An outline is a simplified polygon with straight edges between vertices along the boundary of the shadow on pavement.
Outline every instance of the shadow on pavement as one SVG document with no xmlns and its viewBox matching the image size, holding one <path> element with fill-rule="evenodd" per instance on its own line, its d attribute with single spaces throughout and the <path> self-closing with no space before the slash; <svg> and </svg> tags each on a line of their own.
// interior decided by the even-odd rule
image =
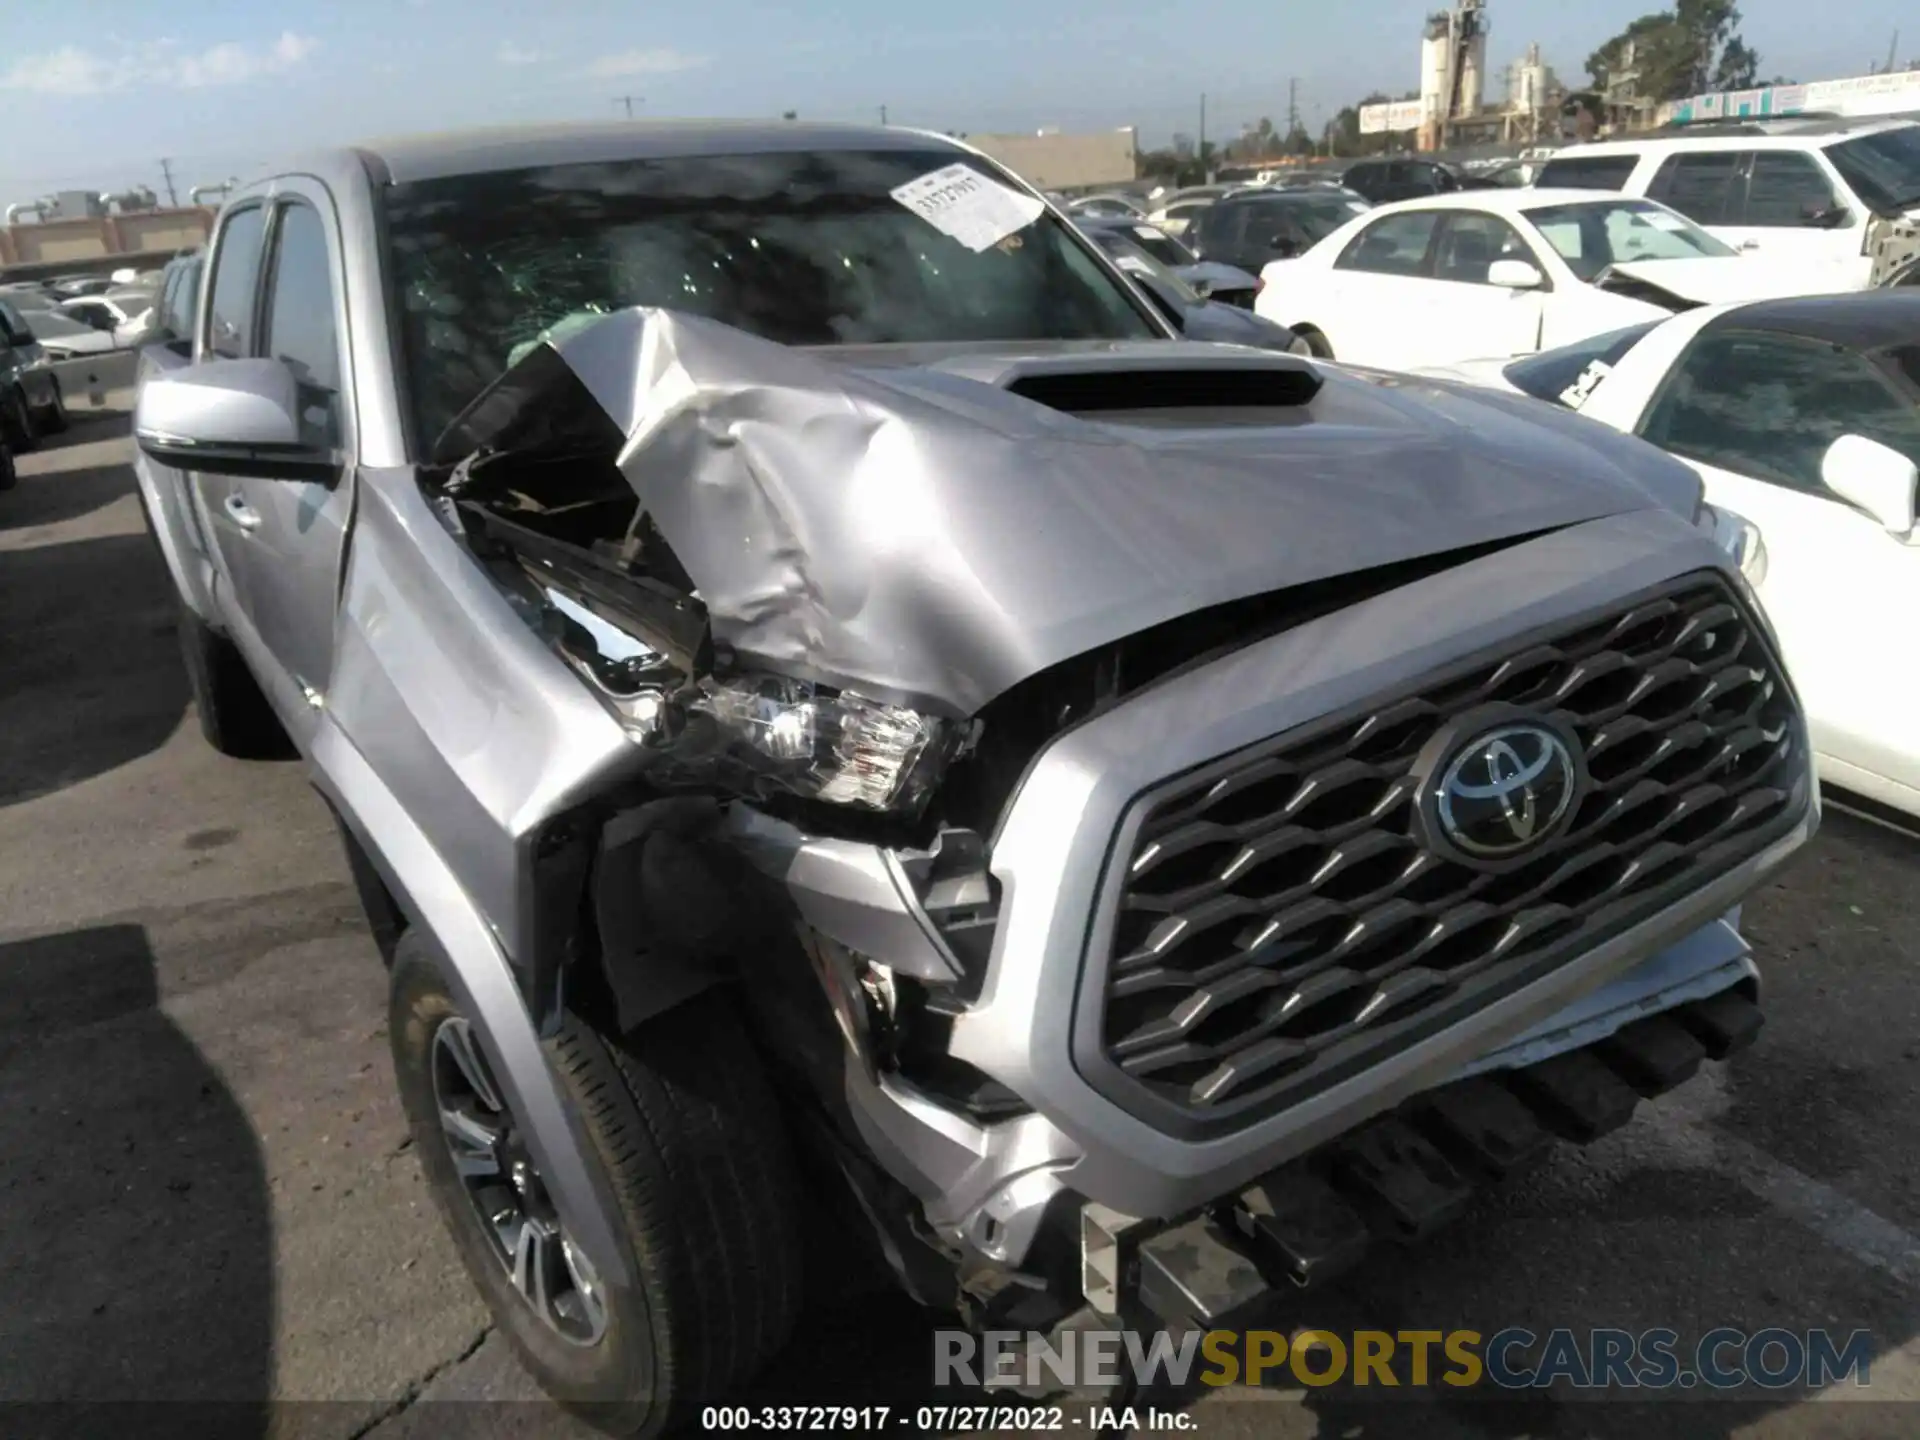
<svg viewBox="0 0 1920 1440">
<path fill-rule="evenodd" d="M 130 409 L 111 406 L 78 405 L 69 395 L 69 429 L 55 434 L 42 434 L 31 451 L 23 452 L 17 458 L 54 452 L 78 445 L 119 438 L 129 433 L 132 413 Z"/>
<path fill-rule="evenodd" d="M 272 1367 L 273 1269 L 267 1185 L 260 1150 L 242 1108 L 192 1042 L 157 1007 L 156 964 L 141 926 L 109 925 L 0 944 L 0 1089 L 0 1187 L 7 1221 L 0 1228 L 0 1271 L 8 1298 L 0 1313 L 0 1391 L 7 1434 L 75 1434 L 110 1426 L 124 1433 L 256 1435 L 265 1431 Z"/>
<path fill-rule="evenodd" d="M 126 465 L 111 465 L 31 474 L 26 468 L 27 457 L 15 456 L 20 472 L 15 488 L 0 498 L 0 533 L 72 520 L 103 508 L 131 492 L 133 482 Z"/>
<path fill-rule="evenodd" d="M 0 805 L 16 804 L 99 775 L 158 748 L 173 733 L 188 703 L 187 685 L 174 636 L 174 602 L 150 539 L 143 534 L 114 536 L 0 552 L 0 676 L 0 738 Z"/>
</svg>

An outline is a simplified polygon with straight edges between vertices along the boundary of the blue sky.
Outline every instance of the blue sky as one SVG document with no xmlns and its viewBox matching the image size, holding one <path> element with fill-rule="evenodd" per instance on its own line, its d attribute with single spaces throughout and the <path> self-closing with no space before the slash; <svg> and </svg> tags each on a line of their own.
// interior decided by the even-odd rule
<svg viewBox="0 0 1920 1440">
<path fill-rule="evenodd" d="M 159 157 L 171 157 L 180 187 L 249 171 L 283 149 L 413 130 L 536 119 L 605 119 L 621 115 L 623 94 L 646 116 L 774 115 L 790 107 L 809 119 L 873 119 L 884 104 L 892 122 L 973 131 L 1139 126 L 1148 144 L 1197 127 L 1200 94 L 1208 93 L 1208 134 L 1225 137 L 1260 115 L 1285 116 L 1289 77 L 1297 77 L 1303 114 L 1312 126 L 1372 88 L 1397 92 L 1416 86 L 1420 20 L 1440 0 L 1217 0 L 1206 6 L 1155 0 L 987 0 L 918 9 L 899 0 L 839 0 L 829 6 L 737 0 L 655 5 L 622 0 L 192 0 L 4 0 L 0 23 L 0 203 L 67 186 L 160 185 Z M 1762 72 L 1803 80 L 1858 74 L 1882 59 L 1904 11 L 1903 60 L 1920 55 L 1920 13 L 1909 0 L 1841 0 L 1809 28 L 1805 0 L 1744 0 L 1745 35 L 1761 54 Z M 1534 39 L 1563 76 L 1577 79 L 1592 48 L 1652 5 L 1646 0 L 1491 0 L 1490 70 L 1498 72 Z"/>
</svg>

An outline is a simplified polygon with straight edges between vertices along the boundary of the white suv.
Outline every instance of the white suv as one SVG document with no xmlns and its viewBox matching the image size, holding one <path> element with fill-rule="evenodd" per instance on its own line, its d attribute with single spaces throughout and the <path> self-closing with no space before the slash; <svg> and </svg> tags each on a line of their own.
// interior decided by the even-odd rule
<svg viewBox="0 0 1920 1440">
<path fill-rule="evenodd" d="M 1541 187 L 1603 189 L 1659 200 L 1740 249 L 1832 270 L 1816 283 L 1810 271 L 1808 290 L 1857 290 L 1870 284 L 1877 233 L 1904 216 L 1920 217 L 1920 126 L 1906 121 L 1827 120 L 1723 129 L 1712 134 L 1613 141 L 1567 148 L 1548 161 L 1534 182 Z"/>
</svg>

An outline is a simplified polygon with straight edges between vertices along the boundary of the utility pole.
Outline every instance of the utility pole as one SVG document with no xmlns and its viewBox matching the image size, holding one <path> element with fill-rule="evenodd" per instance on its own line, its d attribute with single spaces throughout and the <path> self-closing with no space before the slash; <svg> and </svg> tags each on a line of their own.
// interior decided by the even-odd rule
<svg viewBox="0 0 1920 1440">
<path fill-rule="evenodd" d="M 644 104 L 644 96 L 625 95 L 615 98 L 611 103 L 624 105 L 625 115 L 628 120 L 632 120 L 634 113 L 634 105 L 636 101 Z"/>
<path fill-rule="evenodd" d="M 886 104 L 881 104 L 878 108 L 879 122 L 882 127 L 886 126 L 888 122 L 888 110 Z"/>
<path fill-rule="evenodd" d="M 1900 32 L 1896 27 L 1890 41 L 1886 67 L 1886 73 L 1892 73 L 1897 62 L 1897 54 Z"/>
<path fill-rule="evenodd" d="M 159 162 L 162 171 L 170 208 L 177 208 L 177 197 L 169 159 L 163 157 Z"/>
<path fill-rule="evenodd" d="M 1212 168 L 1208 160 L 1206 136 L 1206 96 L 1204 92 L 1200 95 L 1197 146 L 1197 156 L 1202 166 L 1203 182 L 1212 183 Z"/>
<path fill-rule="evenodd" d="M 1299 110 L 1297 101 L 1298 85 L 1297 77 L 1289 77 L 1289 94 L 1285 143 L 1290 145 L 1292 136 L 1301 129 Z"/>
</svg>

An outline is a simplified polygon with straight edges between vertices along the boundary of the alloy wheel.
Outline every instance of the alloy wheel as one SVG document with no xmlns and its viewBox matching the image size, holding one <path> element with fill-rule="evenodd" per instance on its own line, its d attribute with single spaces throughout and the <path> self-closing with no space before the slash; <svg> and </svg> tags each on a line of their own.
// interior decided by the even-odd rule
<svg viewBox="0 0 1920 1440">
<path fill-rule="evenodd" d="M 565 1231 L 512 1113 L 503 1102 L 466 1019 L 455 1016 L 443 1021 L 433 1036 L 431 1068 L 435 1098 L 441 1129 L 456 1175 L 514 1288 L 550 1328 L 569 1342 L 585 1346 L 598 1342 L 608 1328 L 604 1292 L 593 1265 Z"/>
</svg>

